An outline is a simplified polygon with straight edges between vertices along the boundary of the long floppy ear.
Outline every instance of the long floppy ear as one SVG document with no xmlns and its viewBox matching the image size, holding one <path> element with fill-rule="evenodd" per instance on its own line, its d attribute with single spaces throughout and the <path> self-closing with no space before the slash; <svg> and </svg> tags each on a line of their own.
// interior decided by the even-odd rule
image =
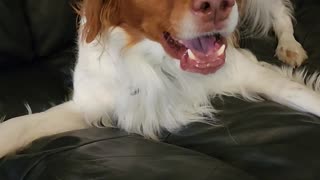
<svg viewBox="0 0 320 180">
<path fill-rule="evenodd" d="M 120 4 L 121 0 L 83 0 L 82 4 L 80 5 L 80 9 L 79 11 L 81 16 L 85 17 L 85 23 L 83 27 L 82 37 L 80 37 L 88 43 L 92 42 L 97 36 L 102 34 L 112 26 L 115 26 L 120 24 Z"/>
<path fill-rule="evenodd" d="M 231 37 L 231 42 L 230 43 L 236 48 L 240 48 L 240 33 L 239 29 L 236 29 L 233 33 Z"/>
<path fill-rule="evenodd" d="M 242 24 L 240 23 L 237 28 L 233 33 L 231 39 L 230 38 L 231 42 L 231 43 L 234 47 L 239 48 L 240 46 L 240 41 L 241 37 L 240 32 L 240 27 L 238 27 Z M 245 12 L 245 8 L 244 8 L 246 0 L 236 0 L 238 7 L 239 15 L 240 20 L 239 21 L 241 22 Z"/>
<path fill-rule="evenodd" d="M 244 13 L 245 8 L 244 10 L 245 2 L 247 0 L 236 0 L 236 1 L 238 5 L 238 7 L 240 18 L 243 17 L 245 12 Z"/>
</svg>

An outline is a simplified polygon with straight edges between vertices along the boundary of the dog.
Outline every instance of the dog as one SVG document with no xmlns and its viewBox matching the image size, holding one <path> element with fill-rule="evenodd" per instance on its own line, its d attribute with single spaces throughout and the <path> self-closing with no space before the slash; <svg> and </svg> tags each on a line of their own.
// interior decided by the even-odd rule
<svg viewBox="0 0 320 180">
<path fill-rule="evenodd" d="M 151 139 L 157 140 L 162 131 L 175 131 L 191 122 L 202 122 L 207 123 L 206 119 L 210 116 L 213 121 L 217 121 L 214 116 L 216 111 L 210 102 L 210 98 L 221 95 L 232 96 L 240 96 L 249 101 L 262 100 L 266 98 L 292 108 L 320 116 L 320 94 L 303 83 L 303 73 L 294 74 L 290 68 L 280 68 L 273 66 L 259 63 L 257 59 L 250 51 L 236 47 L 234 36 L 240 22 L 251 24 L 249 30 L 263 35 L 273 28 L 279 40 L 277 55 L 283 61 L 295 66 L 300 65 L 307 57 L 306 53 L 298 42 L 294 38 L 291 17 L 291 4 L 286 0 L 186 0 L 182 1 L 162 0 L 84 0 L 80 6 L 81 20 L 79 29 L 78 58 L 74 73 L 74 92 L 71 100 L 41 113 L 23 116 L 6 121 L 0 125 L 0 157 L 13 153 L 29 144 L 35 139 L 64 132 L 94 127 L 118 127 L 130 133 L 136 133 Z M 319 87 L 319 80 L 315 77 L 309 80 L 313 82 Z"/>
</svg>

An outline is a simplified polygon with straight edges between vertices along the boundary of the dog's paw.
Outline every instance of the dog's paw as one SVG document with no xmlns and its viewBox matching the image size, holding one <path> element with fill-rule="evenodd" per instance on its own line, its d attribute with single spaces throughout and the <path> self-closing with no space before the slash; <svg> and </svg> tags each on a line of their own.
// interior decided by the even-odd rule
<svg viewBox="0 0 320 180">
<path fill-rule="evenodd" d="M 276 50 L 276 54 L 279 59 L 280 60 L 287 64 L 288 64 L 294 67 L 299 67 L 308 57 L 307 53 L 306 52 L 303 48 L 301 44 L 294 39 L 287 39 L 289 40 L 284 40 L 280 41 Z"/>
</svg>

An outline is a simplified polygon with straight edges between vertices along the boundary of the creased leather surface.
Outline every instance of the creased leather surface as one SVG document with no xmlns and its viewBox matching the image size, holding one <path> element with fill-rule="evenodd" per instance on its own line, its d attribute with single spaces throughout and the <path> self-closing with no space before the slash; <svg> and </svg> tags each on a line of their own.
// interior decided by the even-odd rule
<svg viewBox="0 0 320 180">
<path fill-rule="evenodd" d="M 296 180 L 313 180 L 320 179 L 320 146 L 318 142 L 320 135 L 320 119 L 312 115 L 295 111 L 272 102 L 256 103 L 250 103 L 232 98 L 224 98 L 224 101 L 217 100 L 214 102 L 221 111 L 218 116 L 221 121 L 219 126 L 209 126 L 202 124 L 194 124 L 176 133 L 169 136 L 166 140 L 168 143 L 194 150 L 217 158 L 247 172 L 258 179 L 273 180 L 281 180 L 285 179 Z"/>
<path fill-rule="evenodd" d="M 165 179 L 172 180 L 176 179 L 191 180 L 197 179 L 202 180 L 220 179 L 237 180 L 242 179 L 251 180 L 255 180 L 246 173 L 227 164 L 219 160 L 206 155 L 188 150 L 172 145 L 145 140 L 141 137 L 127 134 L 114 129 L 90 129 L 90 130 L 74 132 L 47 139 L 37 143 L 23 155 L 16 156 L 8 160 L 4 160 L 0 164 L 0 179 L 49 180 L 63 179 L 72 180 L 86 180 L 93 179 L 114 180 L 137 179 L 160 180 Z"/>
</svg>

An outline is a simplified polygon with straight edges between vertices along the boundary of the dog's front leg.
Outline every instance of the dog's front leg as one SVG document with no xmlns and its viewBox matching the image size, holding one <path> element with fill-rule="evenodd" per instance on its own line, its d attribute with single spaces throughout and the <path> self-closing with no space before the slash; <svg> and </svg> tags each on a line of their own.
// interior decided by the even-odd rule
<svg viewBox="0 0 320 180">
<path fill-rule="evenodd" d="M 286 7 L 285 2 L 286 0 L 276 0 L 278 1 L 274 1 L 274 7 L 271 11 L 273 19 L 273 28 L 276 35 L 278 39 L 278 46 L 276 50 L 276 54 L 279 59 L 284 62 L 294 67 L 299 66 L 308 58 L 306 51 L 305 51 L 300 43 L 295 39 L 294 34 L 293 26 L 291 16 L 291 12 L 290 8 Z"/>
<path fill-rule="evenodd" d="M 52 108 L 44 112 L 30 115 L 23 116 L 11 119 L 0 124 L 0 158 L 10 153 L 13 153 L 22 148 L 26 146 L 36 139 L 41 137 L 48 136 L 64 132 L 81 129 L 87 128 L 88 126 L 84 119 L 82 115 L 78 110 L 74 102 L 70 101 L 60 105 Z"/>
<path fill-rule="evenodd" d="M 300 82 L 302 77 L 295 79 L 296 77 L 286 73 L 282 73 L 283 69 L 279 67 L 264 63 L 258 62 L 255 56 L 250 51 L 241 49 L 229 50 L 229 60 L 224 68 L 214 76 L 216 80 L 210 84 L 220 84 L 224 87 L 220 89 L 229 90 L 223 93 L 226 94 L 238 94 L 247 99 L 254 99 L 258 95 L 292 108 L 302 111 L 314 114 L 320 117 L 320 93 Z M 316 79 L 313 84 L 319 84 Z"/>
<path fill-rule="evenodd" d="M 250 76 L 246 78 L 246 84 L 249 91 L 260 94 L 268 99 L 298 110 L 311 113 L 316 115 L 320 117 L 320 93 L 313 90 L 305 85 L 295 81 L 295 80 L 285 76 L 279 73 L 280 69 L 274 70 L 275 67 L 270 68 L 269 66 L 261 66 L 257 64 L 259 66 L 253 67 L 255 70 Z"/>
</svg>

